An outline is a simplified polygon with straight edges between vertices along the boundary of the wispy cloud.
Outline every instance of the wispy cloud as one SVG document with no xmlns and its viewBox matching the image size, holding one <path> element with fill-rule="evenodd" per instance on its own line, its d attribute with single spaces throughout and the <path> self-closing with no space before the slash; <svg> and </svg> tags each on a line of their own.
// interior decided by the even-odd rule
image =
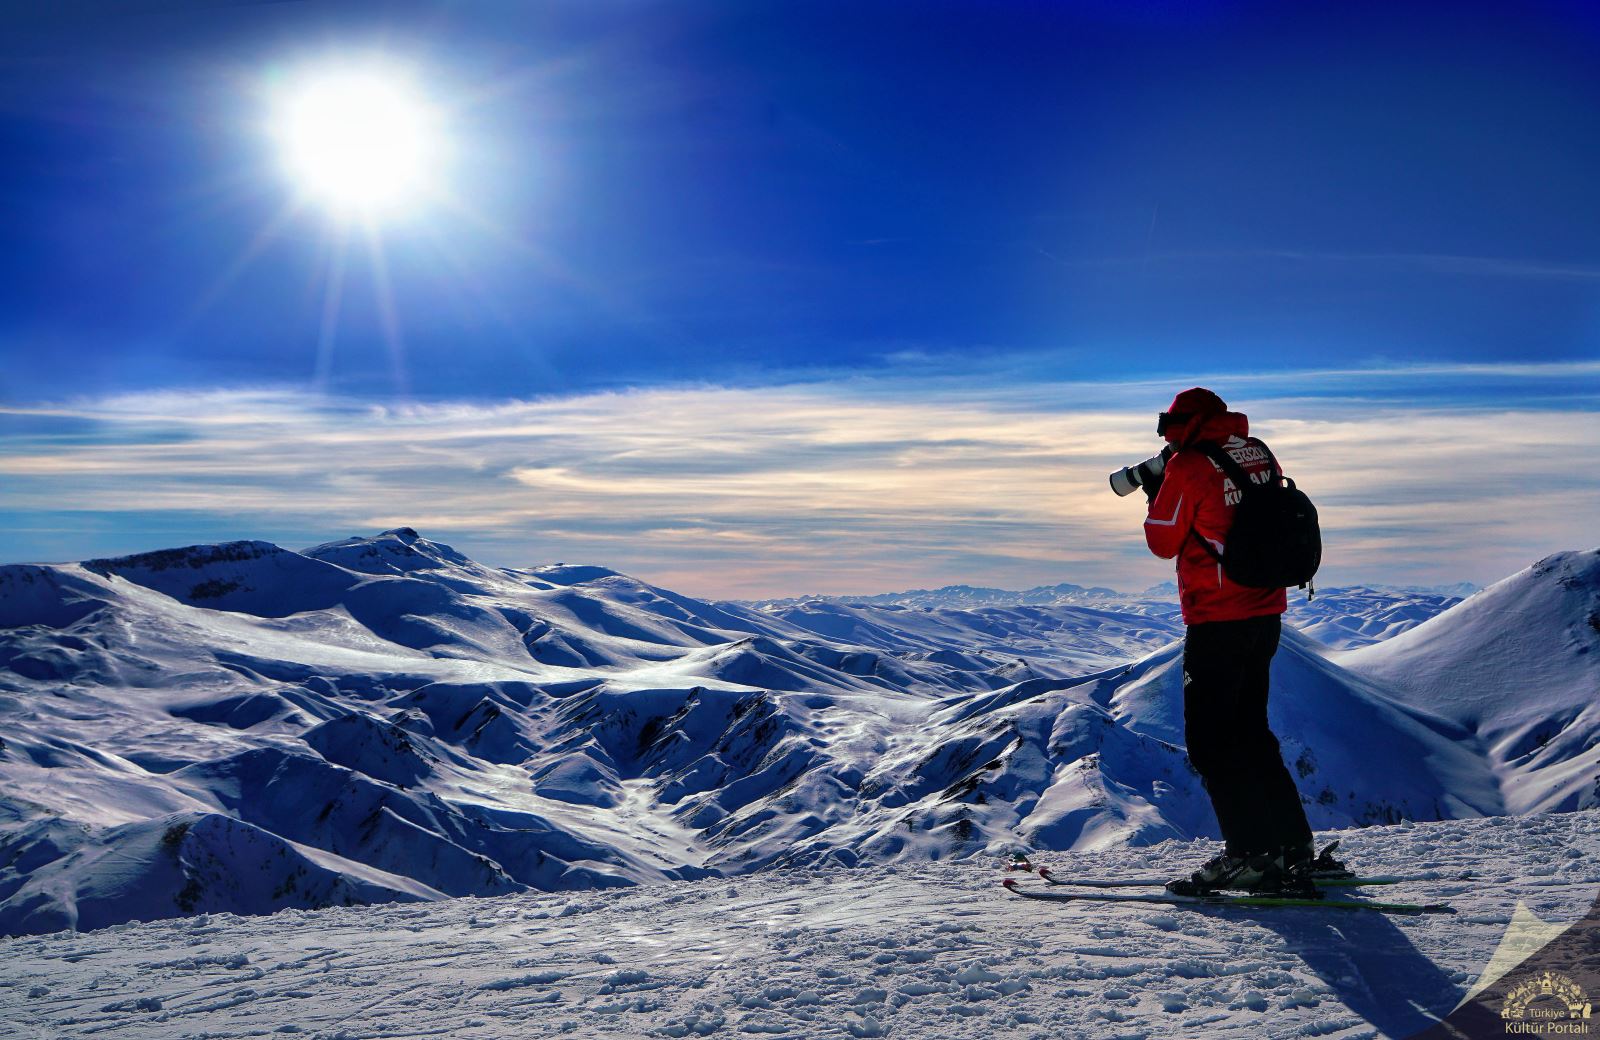
<svg viewBox="0 0 1600 1040">
<path fill-rule="evenodd" d="M 1253 254 L 1268 259 L 1381 266 L 1391 268 L 1404 268 L 1445 275 L 1462 275 L 1478 277 L 1573 281 L 1600 281 L 1600 265 L 1553 262 L 1538 259 L 1418 253 L 1349 253 L 1275 250 Z"/>
<path fill-rule="evenodd" d="M 1368 267 L 1388 272 L 1405 271 L 1437 275 L 1589 282 L 1600 281 L 1600 265 L 1525 258 L 1406 252 L 1350 252 L 1264 248 L 1140 252 L 1120 256 L 1064 257 L 1040 247 L 1037 252 L 1068 268 L 1141 267 L 1153 264 L 1187 264 L 1232 261 L 1262 261 Z"/>
<path fill-rule="evenodd" d="M 1551 550 L 1587 545 L 1600 509 L 1600 478 L 1581 462 L 1600 448 L 1594 410 L 1486 407 L 1478 395 L 1423 404 L 1361 394 L 1399 378 L 1580 381 L 1600 375 L 1600 362 L 1559 366 L 1429 366 L 1176 381 L 993 386 L 914 376 L 762 388 L 692 387 L 496 403 L 382 405 L 275 391 L 144 395 L 6 411 L 8 428 L 24 430 L 0 446 L 10 559 L 28 558 L 33 539 L 29 517 L 84 517 L 84 557 L 106 551 L 103 518 L 117 515 L 209 517 L 241 538 L 317 528 L 326 538 L 408 524 L 490 562 L 516 566 L 555 560 L 600 562 L 694 594 L 736 596 L 816 591 L 857 592 L 953 582 L 1021 587 L 1060 579 L 1136 588 L 1168 577 L 1170 566 L 1144 553 L 1141 496 L 1118 500 L 1106 487 L 1106 473 L 1154 452 L 1153 415 L 1176 387 L 1210 381 L 1246 412 L 1322 508 L 1329 544 L 1328 580 L 1448 581 L 1494 579 Z M 150 548 L 133 529 L 115 549 Z M 1337 383 L 1340 395 L 1310 397 Z"/>
</svg>

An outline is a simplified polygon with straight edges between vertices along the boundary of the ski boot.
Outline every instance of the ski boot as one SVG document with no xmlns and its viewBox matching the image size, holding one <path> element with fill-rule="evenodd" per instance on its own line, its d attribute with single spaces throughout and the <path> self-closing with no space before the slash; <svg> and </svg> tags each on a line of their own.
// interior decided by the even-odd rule
<svg viewBox="0 0 1600 1040">
<path fill-rule="evenodd" d="M 1286 846 L 1279 850 L 1277 856 L 1270 856 L 1260 878 L 1245 887 L 1253 894 L 1277 896 L 1304 899 L 1318 899 L 1322 894 L 1315 882 L 1313 851 L 1312 847 Z"/>
<path fill-rule="evenodd" d="M 1311 858 L 1309 869 L 1313 880 L 1341 880 L 1356 877 L 1355 872 L 1351 870 L 1341 861 L 1334 858 L 1333 854 L 1340 844 L 1337 839 Z M 1308 851 L 1315 851 L 1315 845 L 1308 845 Z"/>
<path fill-rule="evenodd" d="M 1263 853 L 1247 856 L 1222 855 L 1208 861 L 1188 878 L 1168 882 L 1164 888 L 1172 894 L 1188 896 L 1205 896 L 1226 889 L 1242 890 L 1255 895 L 1268 895 L 1298 898 L 1317 898 L 1321 895 L 1309 870 L 1311 859 L 1303 850 L 1285 848 L 1273 853 Z"/>
<path fill-rule="evenodd" d="M 1197 896 L 1217 893 L 1223 889 L 1233 887 L 1240 879 L 1251 875 L 1250 858 L 1225 853 L 1207 861 L 1187 878 L 1176 879 L 1165 884 L 1166 890 L 1176 895 Z"/>
</svg>

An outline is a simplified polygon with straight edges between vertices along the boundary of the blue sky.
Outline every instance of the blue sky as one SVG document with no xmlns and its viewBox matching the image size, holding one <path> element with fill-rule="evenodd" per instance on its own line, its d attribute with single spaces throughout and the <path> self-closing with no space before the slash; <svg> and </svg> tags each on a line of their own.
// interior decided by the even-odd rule
<svg viewBox="0 0 1600 1040">
<path fill-rule="evenodd" d="M 1154 449 L 1149 418 L 1179 389 L 1206 379 L 1289 446 L 1350 537 L 1329 572 L 1348 580 L 1492 580 L 1545 552 L 1591 542 L 1597 484 L 1573 461 L 1596 448 L 1600 350 L 1600 18 L 1583 5 L 1009 3 L 329 4 L 69 5 L 0 17 L 0 225 L 0 531 L 5 559 L 78 558 L 198 540 L 262 536 L 296 546 L 402 521 L 498 564 L 586 558 L 704 594 L 865 591 L 953 581 L 1014 586 L 1066 579 L 1140 588 L 1167 566 L 1139 556 L 1137 510 L 1101 491 L 1102 471 Z M 407 70 L 439 111 L 453 145 L 443 197 L 366 233 L 299 204 L 273 149 L 269 95 L 299 70 L 378 55 Z M 1464 529 L 1430 530 L 1413 474 L 1458 474 L 1478 464 Z M 1363 487 L 1315 428 L 1399 479 Z M 1482 457 L 1514 430 L 1516 468 Z"/>
</svg>

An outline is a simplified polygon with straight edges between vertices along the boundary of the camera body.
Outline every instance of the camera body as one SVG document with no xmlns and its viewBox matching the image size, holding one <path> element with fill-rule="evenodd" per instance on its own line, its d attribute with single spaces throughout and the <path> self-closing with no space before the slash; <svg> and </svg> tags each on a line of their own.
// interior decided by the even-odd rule
<svg viewBox="0 0 1600 1040">
<path fill-rule="evenodd" d="M 1112 490 L 1119 496 L 1127 496 L 1140 487 L 1145 487 L 1159 482 L 1172 452 L 1170 446 L 1160 453 L 1148 459 L 1110 474 L 1109 480 Z"/>
</svg>

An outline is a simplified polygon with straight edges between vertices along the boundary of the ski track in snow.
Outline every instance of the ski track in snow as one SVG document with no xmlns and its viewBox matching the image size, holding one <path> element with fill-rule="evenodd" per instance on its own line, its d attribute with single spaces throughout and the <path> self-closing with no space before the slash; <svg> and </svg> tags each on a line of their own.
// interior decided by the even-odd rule
<svg viewBox="0 0 1600 1040">
<path fill-rule="evenodd" d="M 1421 879 L 1373 892 L 1376 899 L 1451 901 L 1460 912 L 1452 917 L 1397 917 L 1349 911 L 1038 904 L 1005 894 L 999 860 L 784 870 L 737 878 L 655 884 L 603 893 L 537 893 L 242 917 L 222 914 L 0 940 L 0 1021 L 14 1037 L 219 1038 L 303 1034 L 331 1040 L 442 1036 L 467 1038 L 756 1036 L 825 1037 L 1405 1037 L 1455 1006 L 1487 964 L 1520 902 L 1545 922 L 1574 923 L 1600 892 L 1600 811 L 1366 828 L 1319 836 L 1343 838 L 1342 854 L 1366 874 L 1404 874 Z M 1212 842 L 1168 842 L 1146 848 L 1044 855 L 1058 876 L 1108 877 L 1181 873 L 1217 850 Z"/>
</svg>

